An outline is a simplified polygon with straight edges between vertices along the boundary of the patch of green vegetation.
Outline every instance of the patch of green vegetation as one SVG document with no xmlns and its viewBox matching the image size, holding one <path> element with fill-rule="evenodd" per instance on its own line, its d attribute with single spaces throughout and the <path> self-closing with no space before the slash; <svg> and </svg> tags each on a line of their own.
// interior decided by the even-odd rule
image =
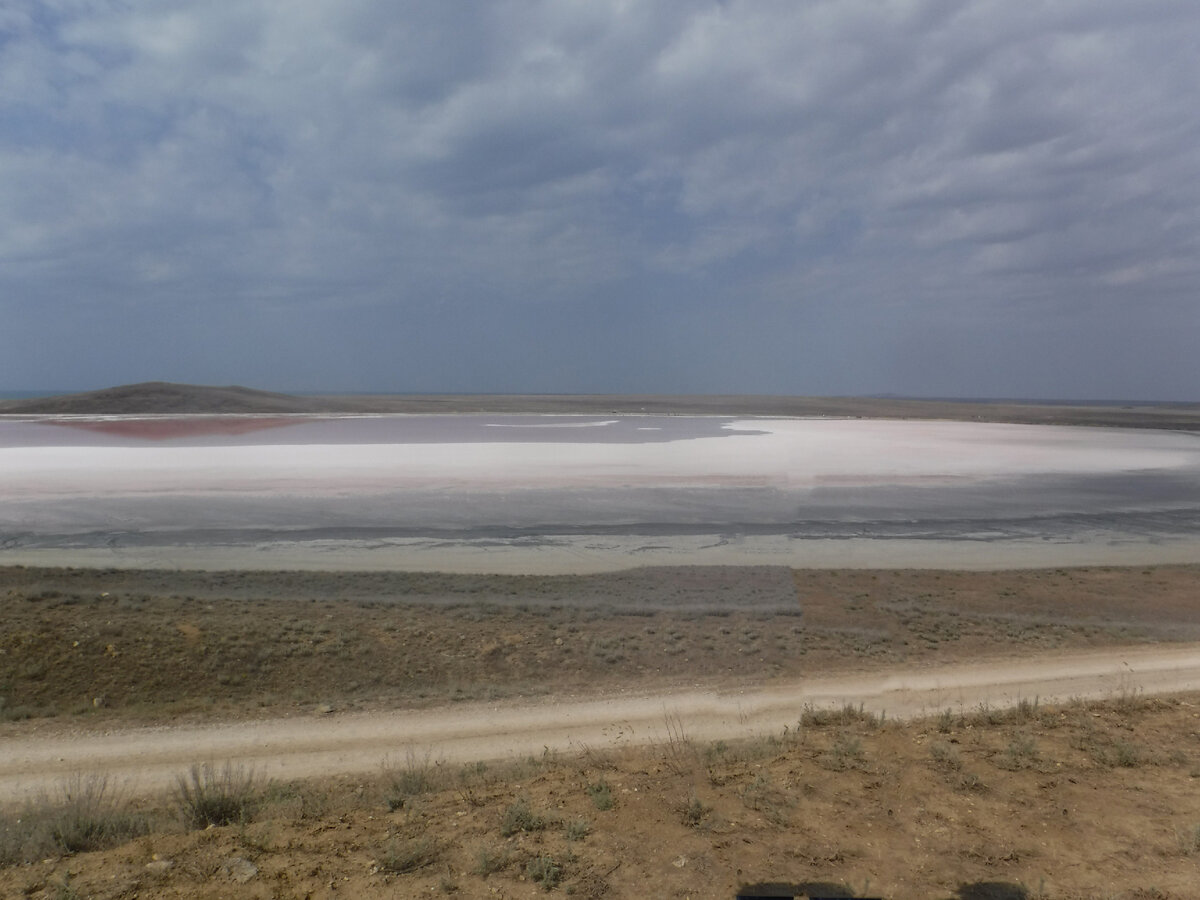
<svg viewBox="0 0 1200 900">
<path fill-rule="evenodd" d="M 614 807 L 615 803 L 609 783 L 603 778 L 598 781 L 593 783 L 589 783 L 587 787 L 587 792 L 597 810 L 602 811 L 606 811 L 610 810 Z"/>
<path fill-rule="evenodd" d="M 549 823 L 547 819 L 534 813 L 527 798 L 520 798 L 506 809 L 502 819 L 500 831 L 503 836 L 508 837 L 520 832 L 534 832 L 544 830 Z"/>
</svg>

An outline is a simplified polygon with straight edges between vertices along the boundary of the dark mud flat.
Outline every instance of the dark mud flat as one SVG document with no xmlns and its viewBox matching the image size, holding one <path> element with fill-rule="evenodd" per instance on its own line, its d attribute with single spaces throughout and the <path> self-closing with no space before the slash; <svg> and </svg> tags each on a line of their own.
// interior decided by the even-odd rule
<svg viewBox="0 0 1200 900">
<path fill-rule="evenodd" d="M 984 572 L 901 570 L 790 570 L 776 567 L 656 568 L 587 576 L 487 576 L 385 572 L 221 572 L 0 568 L 0 719 L 29 721 L 22 728 L 63 715 L 155 721 L 311 711 L 315 708 L 418 707 L 458 700 L 542 695 L 583 695 L 695 684 L 727 689 L 783 678 L 1012 655 L 1057 649 L 1200 639 L 1200 566 Z"/>
</svg>

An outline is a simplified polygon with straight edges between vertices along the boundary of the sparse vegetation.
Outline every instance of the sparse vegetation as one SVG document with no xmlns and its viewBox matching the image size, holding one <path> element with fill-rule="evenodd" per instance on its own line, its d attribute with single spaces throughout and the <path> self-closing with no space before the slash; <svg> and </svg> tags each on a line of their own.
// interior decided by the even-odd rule
<svg viewBox="0 0 1200 900">
<path fill-rule="evenodd" d="M 246 823 L 252 819 L 258 801 L 253 773 L 231 763 L 226 763 L 218 769 L 213 764 L 197 764 L 192 766 L 187 773 L 177 776 L 175 799 L 183 820 L 188 827 L 198 829 L 207 827 Z"/>
<path fill-rule="evenodd" d="M 570 821 L 566 826 L 565 835 L 566 839 L 571 842 L 581 841 L 591 833 L 591 824 L 587 819 L 581 818 L 577 818 Z"/>
<path fill-rule="evenodd" d="M 827 727 L 833 725 L 863 725 L 869 727 L 878 727 L 884 722 L 882 717 L 866 710 L 864 704 L 857 705 L 847 703 L 836 709 L 818 708 L 806 703 L 798 722 L 801 727 Z"/>
<path fill-rule="evenodd" d="M 840 771 L 861 766 L 864 760 L 864 756 L 861 739 L 856 736 L 848 734 L 840 734 L 835 739 L 828 752 L 821 757 L 821 762 L 825 767 L 835 771 Z"/>
<path fill-rule="evenodd" d="M 596 782 L 588 784 L 587 788 L 587 792 L 595 808 L 600 811 L 606 811 L 610 810 L 615 806 L 610 784 L 603 778 Z"/>
<path fill-rule="evenodd" d="M 1200 627 L 1182 599 L 1191 595 L 1198 574 L 1187 567 L 1157 567 L 1149 580 L 1137 570 L 1071 570 L 1069 596 L 1054 573 L 864 573 L 737 569 L 696 579 L 688 570 L 649 570 L 589 576 L 483 576 L 422 573 L 150 572 L 0 567 L 0 721 L 50 716 L 155 719 L 328 706 L 342 711 L 374 702 L 411 705 L 538 695 L 550 689 L 543 674 L 553 670 L 557 687 L 576 689 L 689 679 L 713 684 L 780 676 L 800 677 L 833 668 L 959 657 L 1011 648 L 1123 645 L 1148 637 L 1158 640 L 1200 639 Z M 805 711 L 808 723 L 870 725 L 858 706 Z M 1033 698 L 1022 712 L 1000 711 L 1002 719 L 1042 712 Z M 1122 701 L 1130 707 L 1142 701 L 1128 685 Z M 1121 611 L 1121 624 L 1104 622 L 1104 610 Z M 1010 597 L 1023 597 L 1027 610 L 1013 613 Z M 812 595 L 831 597 L 814 608 Z M 807 606 L 795 602 L 800 587 Z"/>
<path fill-rule="evenodd" d="M 512 854 L 506 847 L 496 847 L 482 846 L 477 849 L 475 856 L 475 863 L 472 869 L 474 873 L 482 877 L 504 870 L 512 863 Z"/>
<path fill-rule="evenodd" d="M 1185 856 L 1189 856 L 1200 854 L 1200 822 L 1193 825 L 1179 829 L 1177 834 L 1180 850 Z"/>
<path fill-rule="evenodd" d="M 691 828 L 698 828 L 708 817 L 712 811 L 712 807 L 704 804 L 693 789 L 686 802 L 681 807 L 681 817 L 684 824 Z"/>
<path fill-rule="evenodd" d="M 75 775 L 65 780 L 56 793 L 27 804 L 18 814 L 0 812 L 0 866 L 12 865 L 51 855 L 96 851 L 119 845 L 150 831 L 151 823 L 147 817 L 132 810 L 128 802 L 110 787 L 109 781 L 102 776 Z"/>
<path fill-rule="evenodd" d="M 678 775 L 693 771 L 699 759 L 695 746 L 685 732 L 681 718 L 676 714 L 668 714 L 665 718 L 666 739 L 663 745 L 664 762 L 671 771 Z"/>
<path fill-rule="evenodd" d="M 540 855 L 530 860 L 526 866 L 526 874 L 533 881 L 539 884 L 547 891 L 553 890 L 562 881 L 562 867 L 552 856 Z"/>
<path fill-rule="evenodd" d="M 957 748 L 949 743 L 939 741 L 933 743 L 930 748 L 930 755 L 936 765 L 945 770 L 957 771 L 962 768 L 961 757 Z"/>
<path fill-rule="evenodd" d="M 995 763 L 1000 768 L 1010 771 L 1034 767 L 1038 761 L 1038 750 L 1033 739 L 1023 735 L 1018 735 L 1012 739 L 1001 754 L 996 758 Z"/>
<path fill-rule="evenodd" d="M 385 763 L 383 773 L 386 795 L 386 805 L 393 811 L 402 808 L 413 798 L 427 793 L 435 787 L 435 768 L 428 752 L 420 756 L 414 750 L 409 750 L 402 764 Z"/>
<path fill-rule="evenodd" d="M 55 896 L 61 883 L 81 897 L 118 900 L 128 883 L 111 877 L 127 870 L 130 858 L 150 861 L 141 893 L 186 894 L 206 878 L 242 878 L 266 888 L 268 872 L 284 872 L 296 890 L 318 892 L 333 879 L 364 897 L 515 894 L 533 887 L 587 897 L 629 895 L 644 886 L 638 872 L 668 864 L 682 891 L 697 897 L 727 888 L 736 866 L 768 865 L 800 848 L 834 883 L 865 884 L 860 861 L 882 851 L 899 860 L 885 884 L 870 891 L 887 896 L 917 895 L 929 878 L 974 877 L 985 885 L 1039 885 L 1042 871 L 1064 868 L 1063 845 L 1040 829 L 1036 854 L 1025 841 L 1029 808 L 1070 824 L 1070 861 L 1093 880 L 1080 883 L 1130 893 L 1137 884 L 1120 861 L 1130 827 L 1161 834 L 1165 806 L 1174 824 L 1144 851 L 1159 872 L 1189 883 L 1200 848 L 1200 797 L 1187 790 L 1195 765 L 1181 738 L 1195 728 L 1193 700 L 1157 701 L 1129 710 L 1114 704 L 1077 704 L 1055 710 L 1056 727 L 1026 734 L 1010 721 L 992 731 L 975 724 L 950 738 L 938 734 L 938 719 L 877 729 L 833 723 L 783 735 L 707 744 L 700 763 L 719 770 L 721 782 L 696 792 L 697 771 L 675 774 L 664 764 L 661 746 L 607 752 L 605 778 L 583 783 L 611 796 L 628 790 L 629 801 L 590 819 L 593 791 L 580 790 L 580 758 L 547 754 L 502 764 L 466 767 L 452 779 L 433 763 L 422 781 L 423 756 L 393 768 L 421 798 L 386 814 L 379 810 L 379 778 L 267 785 L 257 792 L 253 822 L 181 834 L 161 811 L 145 813 L 150 832 L 124 838 L 125 846 L 74 856 L 69 870 L 58 861 L 69 852 L 53 840 L 47 814 L 0 817 L 0 847 L 25 846 L 0 873 L 0 895 Z M 1153 762 L 1133 771 L 1096 764 L 1087 743 L 1106 748 L 1130 733 L 1156 748 Z M 1010 757 L 1034 764 L 993 768 L 986 783 L 968 768 L 968 760 Z M 902 850 L 917 841 L 931 850 L 918 869 L 905 865 Z M 836 751 L 851 759 L 859 752 L 863 763 L 830 770 L 823 757 Z M 946 826 L 968 806 L 974 821 L 970 834 Z M 940 770 L 942 778 L 895 779 L 892 772 Z M 459 781 L 466 776 L 476 784 L 475 803 L 464 802 Z M 701 861 L 694 850 L 674 851 L 699 839 L 712 848 Z M 1089 816 L 1090 804 L 1101 804 L 1107 815 Z M 199 766 L 186 784 L 205 781 Z M 33 853 L 32 828 L 43 840 Z"/>
<path fill-rule="evenodd" d="M 379 869 L 390 874 L 406 874 L 436 863 L 440 853 L 440 848 L 436 841 L 428 836 L 410 840 L 394 840 L 389 843 L 377 861 Z"/>
<path fill-rule="evenodd" d="M 497 763 L 447 767 L 418 754 L 370 775 L 307 783 L 250 785 L 232 823 L 182 833 L 176 823 L 183 791 L 159 806 L 117 807 L 136 824 L 127 835 L 64 859 L 98 832 L 85 815 L 55 832 L 46 813 L 61 797 L 0 811 L 0 896 L 117 898 L 230 890 L 228 860 L 246 857 L 262 869 L 250 887 L 322 894 L 332 882 L 357 896 L 526 895 L 557 869 L 553 890 L 584 897 L 636 895 L 644 871 L 664 872 L 680 895 L 731 894 L 736 874 L 785 866 L 868 895 L 919 896 L 928 883 L 1038 885 L 1041 872 L 1072 872 L 1082 885 L 1051 884 L 1048 896 L 1138 896 L 1137 869 L 1154 868 L 1164 895 L 1186 896 L 1200 849 L 1200 760 L 1192 743 L 1197 699 L 1146 698 L 1127 685 L 1113 703 L 1045 706 L 1035 698 L 1013 709 L 956 707 L 921 723 L 884 723 L 858 704 L 806 710 L 788 733 L 706 743 L 673 720 L 658 745 L 629 749 L 625 741 Z M 680 574 L 529 579 L 382 573 L 291 575 L 10 571 L 0 586 L 0 720 L 71 714 L 82 724 L 283 711 L 308 716 L 329 705 L 338 713 L 376 702 L 407 706 L 546 693 L 545 672 L 562 673 L 563 689 L 688 683 L 734 685 L 764 676 L 794 678 L 850 665 L 864 669 L 1018 648 L 1125 644 L 1147 635 L 1172 640 L 1193 633 L 1195 566 L 1139 574 L 1136 592 L 1125 571 L 1045 573 L 765 572 L 753 586 L 722 584 L 731 602 L 718 610 L 674 582 Z M 782 611 L 781 583 L 802 600 L 803 619 Z M 1054 834 L 1059 822 L 1072 833 L 1070 867 Z M 870 861 L 884 856 L 895 861 L 882 887 Z M 1130 867 L 1128 833 L 1145 834 Z M 1105 624 L 1102 609 L 1121 609 L 1122 625 Z M 919 866 L 905 854 L 920 843 Z M 194 794 L 195 770 L 181 779 Z M 41 726 L 17 721 L 14 733 Z"/>
<path fill-rule="evenodd" d="M 549 823 L 546 818 L 534 812 L 531 807 L 528 798 L 520 798 L 511 804 L 505 811 L 501 822 L 500 833 L 507 838 L 519 832 L 532 832 L 544 830 Z"/>
</svg>

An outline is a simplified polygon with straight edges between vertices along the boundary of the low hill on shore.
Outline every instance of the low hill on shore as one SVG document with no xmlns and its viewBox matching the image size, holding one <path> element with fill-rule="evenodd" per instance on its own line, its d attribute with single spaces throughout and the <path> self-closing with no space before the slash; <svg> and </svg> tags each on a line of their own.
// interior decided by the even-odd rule
<svg viewBox="0 0 1200 900">
<path fill-rule="evenodd" d="M 612 415 L 617 414 L 893 418 L 1152 428 L 1200 431 L 1200 403 L 1078 403 L 944 400 L 889 397 L 821 397 L 750 395 L 466 394 L 338 394 L 303 396 L 263 391 L 239 386 L 207 386 L 157 382 L 147 382 L 88 392 L 0 402 L 0 414 L 41 415 L 104 415 L 421 413 L 556 414 Z"/>
<path fill-rule="evenodd" d="M 0 407 L 0 411 L 11 414 L 109 415 L 259 413 L 300 413 L 313 411 L 309 402 L 305 398 L 235 386 L 204 386 L 159 382 L 146 382 L 87 392 L 15 401 Z"/>
</svg>

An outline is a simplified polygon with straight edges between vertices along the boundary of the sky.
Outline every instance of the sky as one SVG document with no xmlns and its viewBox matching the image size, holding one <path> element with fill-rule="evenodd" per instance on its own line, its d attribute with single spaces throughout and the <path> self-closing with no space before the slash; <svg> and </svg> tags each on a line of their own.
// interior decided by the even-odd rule
<svg viewBox="0 0 1200 900">
<path fill-rule="evenodd" d="M 89 389 L 152 379 L 296 391 L 855 394 L 1200 401 L 1200 5 L 1193 0 L 848 0 L 368 2 L 361 0 L 5 0 L 0 6 L 0 390 Z"/>
</svg>

